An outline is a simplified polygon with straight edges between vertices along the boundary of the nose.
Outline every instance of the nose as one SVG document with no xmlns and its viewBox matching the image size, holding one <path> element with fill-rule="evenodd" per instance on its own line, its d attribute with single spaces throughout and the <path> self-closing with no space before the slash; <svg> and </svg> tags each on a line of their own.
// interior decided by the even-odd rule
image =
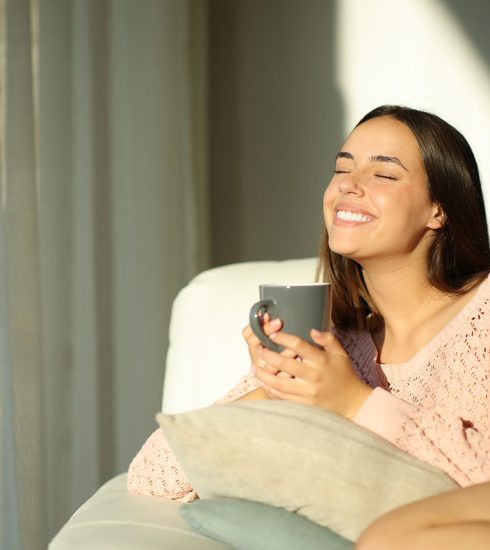
<svg viewBox="0 0 490 550">
<path fill-rule="evenodd" d="M 339 184 L 339 191 L 344 194 L 349 195 L 349 194 L 362 195 L 362 188 L 359 184 L 357 177 L 352 174 L 352 172 L 345 175 L 342 179 Z"/>
</svg>

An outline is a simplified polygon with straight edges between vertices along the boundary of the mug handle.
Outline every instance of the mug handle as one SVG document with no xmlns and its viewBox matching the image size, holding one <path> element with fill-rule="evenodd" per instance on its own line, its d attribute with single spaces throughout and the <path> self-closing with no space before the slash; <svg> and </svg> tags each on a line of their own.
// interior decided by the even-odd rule
<svg viewBox="0 0 490 550">
<path fill-rule="evenodd" d="M 271 300 L 261 300 L 253 305 L 250 311 L 249 318 L 249 322 L 253 332 L 259 339 L 264 346 L 273 351 L 280 352 L 284 349 L 283 348 L 268 338 L 262 330 L 262 325 L 260 321 L 260 317 L 263 317 L 266 312 L 276 304 Z"/>
</svg>

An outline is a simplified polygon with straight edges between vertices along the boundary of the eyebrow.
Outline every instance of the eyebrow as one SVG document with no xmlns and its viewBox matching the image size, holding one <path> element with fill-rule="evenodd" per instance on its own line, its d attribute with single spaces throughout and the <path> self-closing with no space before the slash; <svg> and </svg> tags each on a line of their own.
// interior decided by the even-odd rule
<svg viewBox="0 0 490 550">
<path fill-rule="evenodd" d="M 386 162 L 393 163 L 398 165 L 406 171 L 409 171 L 402 163 L 399 158 L 393 156 L 381 155 L 373 155 L 369 157 L 369 161 L 376 162 Z M 354 157 L 352 153 L 344 151 L 337 152 L 336 158 L 346 158 L 354 160 Z"/>
<path fill-rule="evenodd" d="M 348 158 L 353 160 L 354 158 L 354 157 L 351 153 L 343 151 L 341 151 L 337 153 L 336 158 Z"/>
<path fill-rule="evenodd" d="M 376 162 L 385 162 L 394 163 L 398 165 L 404 169 L 406 171 L 408 171 L 406 167 L 403 164 L 397 157 L 382 155 L 376 155 L 370 157 L 370 160 Z"/>
</svg>

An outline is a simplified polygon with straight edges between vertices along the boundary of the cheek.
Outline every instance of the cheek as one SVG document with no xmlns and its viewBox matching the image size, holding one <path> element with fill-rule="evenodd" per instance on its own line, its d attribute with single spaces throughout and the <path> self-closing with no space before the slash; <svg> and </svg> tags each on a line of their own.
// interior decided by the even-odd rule
<svg viewBox="0 0 490 550">
<path fill-rule="evenodd" d="M 333 183 L 330 183 L 326 189 L 324 193 L 323 200 L 323 210 L 325 221 L 332 216 L 333 208 L 334 201 L 336 197 L 336 194 Z"/>
</svg>

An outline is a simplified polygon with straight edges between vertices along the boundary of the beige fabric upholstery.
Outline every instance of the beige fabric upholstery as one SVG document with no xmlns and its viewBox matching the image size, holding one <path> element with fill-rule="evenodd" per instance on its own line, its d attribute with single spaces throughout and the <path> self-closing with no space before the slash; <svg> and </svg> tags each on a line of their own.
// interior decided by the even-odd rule
<svg viewBox="0 0 490 550">
<path fill-rule="evenodd" d="M 166 501 L 155 497 L 137 496 L 129 495 L 126 490 L 126 475 L 122 474 L 107 483 L 84 504 L 64 527 L 50 544 L 49 550 L 206 550 L 219 550 L 226 547 L 218 543 L 194 533 L 185 523 L 178 513 L 179 503 Z"/>
</svg>

